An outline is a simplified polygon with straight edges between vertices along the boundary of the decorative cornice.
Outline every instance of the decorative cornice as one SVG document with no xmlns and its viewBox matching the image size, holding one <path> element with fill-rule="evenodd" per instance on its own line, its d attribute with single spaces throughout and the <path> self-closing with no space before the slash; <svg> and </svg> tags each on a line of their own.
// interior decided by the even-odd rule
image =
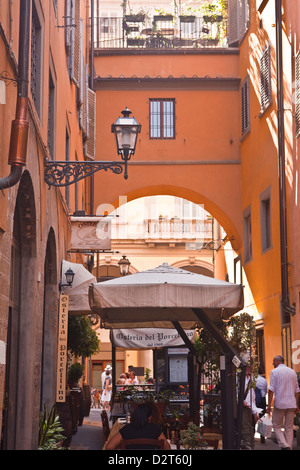
<svg viewBox="0 0 300 470">
<path fill-rule="evenodd" d="M 161 48 L 154 49 L 132 48 L 115 48 L 95 49 L 94 53 L 94 57 L 109 56 L 140 55 L 206 55 L 239 55 L 239 48 L 219 48 L 215 47 L 207 48 L 202 48 L 180 49 L 173 48 L 175 49 L 169 48 L 165 49 Z"/>
<path fill-rule="evenodd" d="M 179 77 L 172 77 L 174 76 L 164 77 L 159 76 L 153 77 L 148 76 L 142 77 L 133 76 L 131 77 L 126 77 L 122 76 L 118 77 L 104 77 L 96 76 L 94 79 L 95 90 L 100 89 L 129 89 L 134 87 L 135 89 L 140 88 L 156 88 L 159 86 L 166 86 L 170 89 L 177 89 L 175 88 L 184 89 L 186 86 L 189 90 L 192 89 L 219 90 L 239 90 L 240 82 L 240 78 L 230 77 L 200 77 L 196 76 L 190 77 L 183 76 Z"/>
</svg>

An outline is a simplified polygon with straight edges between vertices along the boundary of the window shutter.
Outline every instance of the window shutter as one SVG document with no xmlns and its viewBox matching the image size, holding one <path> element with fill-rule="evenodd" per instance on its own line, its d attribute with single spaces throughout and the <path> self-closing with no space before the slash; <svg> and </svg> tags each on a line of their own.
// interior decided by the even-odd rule
<svg viewBox="0 0 300 470">
<path fill-rule="evenodd" d="M 271 57 L 270 51 L 271 53 L 270 45 L 267 45 L 262 54 L 260 61 L 260 77 L 261 107 L 261 113 L 270 105 L 272 100 L 271 87 L 271 64 L 270 55 Z"/>
<path fill-rule="evenodd" d="M 71 0 L 65 0 L 65 44 L 67 55 L 71 54 L 70 53 L 71 43 L 71 30 L 72 28 L 70 27 L 72 18 L 71 15 Z"/>
<path fill-rule="evenodd" d="M 80 43 L 79 64 L 79 73 L 78 94 L 77 104 L 78 110 L 79 122 L 80 128 L 83 128 L 83 113 L 84 91 L 84 67 L 83 46 L 83 21 L 84 20 L 80 19 Z"/>
<path fill-rule="evenodd" d="M 242 135 L 243 135 L 248 131 L 250 130 L 250 94 L 249 77 L 247 77 L 243 82 L 241 86 L 241 127 Z"/>
<path fill-rule="evenodd" d="M 80 77 L 80 60 L 81 38 L 82 34 L 81 32 L 80 9 L 80 0 L 75 0 L 74 11 L 74 23 L 76 26 L 72 29 L 74 29 L 73 42 L 73 72 L 72 77 L 75 82 L 79 85 Z"/>
<path fill-rule="evenodd" d="M 83 87 L 82 85 L 83 91 L 83 96 L 82 115 L 82 126 L 84 137 L 84 141 L 87 137 L 88 131 L 88 65 L 84 65 L 83 68 Z"/>
<path fill-rule="evenodd" d="M 295 71 L 295 77 L 296 81 L 295 86 L 295 117 L 296 133 L 296 137 L 300 137 L 300 52 L 299 50 L 296 56 Z"/>
<path fill-rule="evenodd" d="M 239 33 L 240 29 L 240 4 L 239 0 L 228 0 L 228 42 L 229 46 L 235 46 L 238 44 L 240 37 Z"/>
<path fill-rule="evenodd" d="M 229 46 L 237 46 L 239 42 L 242 38 L 246 32 L 249 26 L 249 0 L 228 0 L 228 42 Z"/>
<path fill-rule="evenodd" d="M 88 128 L 86 146 L 86 156 L 91 159 L 95 160 L 95 148 L 96 126 L 96 95 L 94 91 L 88 88 Z"/>
</svg>

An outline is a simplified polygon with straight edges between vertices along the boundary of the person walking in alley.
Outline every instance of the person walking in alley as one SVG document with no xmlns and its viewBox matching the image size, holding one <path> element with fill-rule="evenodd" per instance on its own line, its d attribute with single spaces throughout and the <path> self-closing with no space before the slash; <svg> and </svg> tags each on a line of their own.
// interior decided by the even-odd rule
<svg viewBox="0 0 300 470">
<path fill-rule="evenodd" d="M 108 412 L 110 411 L 110 403 L 112 391 L 112 378 L 108 369 L 106 372 L 105 386 L 104 391 L 103 391 L 101 400 L 103 404 L 103 409 Z"/>
<path fill-rule="evenodd" d="M 244 399 L 242 417 L 241 443 L 241 449 L 248 450 L 254 449 L 254 427 L 259 417 L 259 413 L 262 409 L 257 408 L 255 400 L 255 392 L 252 386 L 251 368 L 247 364 L 246 370 Z"/>
<path fill-rule="evenodd" d="M 284 360 L 282 356 L 278 355 L 273 358 L 273 364 L 274 368 L 271 372 L 270 379 L 270 384 L 268 388 L 268 400 L 267 413 L 270 415 L 273 398 L 274 396 L 274 405 L 272 417 L 273 426 L 279 447 L 284 450 L 292 450 L 293 446 L 293 424 L 295 412 L 297 414 L 299 403 L 299 393 L 300 391 L 297 378 L 295 371 L 284 364 Z"/>
</svg>

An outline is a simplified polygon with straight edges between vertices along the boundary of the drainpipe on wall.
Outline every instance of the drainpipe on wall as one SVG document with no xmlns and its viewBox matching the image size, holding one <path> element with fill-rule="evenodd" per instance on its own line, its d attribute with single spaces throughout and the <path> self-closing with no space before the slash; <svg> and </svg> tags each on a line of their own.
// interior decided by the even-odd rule
<svg viewBox="0 0 300 470">
<path fill-rule="evenodd" d="M 286 204 L 285 159 L 285 140 L 284 117 L 283 75 L 282 41 L 282 0 L 275 0 L 276 22 L 276 63 L 277 85 L 277 107 L 278 129 L 278 156 L 279 178 L 280 215 L 280 239 L 281 261 L 281 281 L 282 323 L 285 324 L 290 322 L 290 315 L 295 313 L 294 307 L 290 305 L 288 282 L 288 264 L 287 241 L 287 227 Z"/>
<path fill-rule="evenodd" d="M 0 178 L 0 190 L 10 188 L 19 182 L 22 174 L 22 168 L 26 165 L 27 143 L 28 139 L 29 123 L 27 119 L 28 103 L 28 83 L 30 34 L 30 14 L 31 0 L 20 0 L 19 38 L 18 82 L 18 90 L 15 119 L 12 121 L 8 162 L 11 167 L 10 175 L 6 177 Z"/>
<path fill-rule="evenodd" d="M 91 4 L 91 36 L 90 41 L 91 39 L 90 61 L 90 87 L 93 91 L 94 89 L 94 21 L 95 17 L 94 10 L 94 1 L 92 1 Z M 90 214 L 93 215 L 94 213 L 94 173 L 90 178 Z"/>
</svg>

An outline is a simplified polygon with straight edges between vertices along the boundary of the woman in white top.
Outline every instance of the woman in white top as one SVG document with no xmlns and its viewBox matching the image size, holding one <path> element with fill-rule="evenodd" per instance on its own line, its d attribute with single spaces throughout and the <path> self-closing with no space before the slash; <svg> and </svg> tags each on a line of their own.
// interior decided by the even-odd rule
<svg viewBox="0 0 300 470">
<path fill-rule="evenodd" d="M 112 389 L 112 378 L 109 371 L 107 371 L 106 374 L 105 382 L 105 386 L 104 391 L 103 391 L 101 400 L 103 404 L 103 409 L 107 411 L 110 411 L 110 404 Z"/>
</svg>

